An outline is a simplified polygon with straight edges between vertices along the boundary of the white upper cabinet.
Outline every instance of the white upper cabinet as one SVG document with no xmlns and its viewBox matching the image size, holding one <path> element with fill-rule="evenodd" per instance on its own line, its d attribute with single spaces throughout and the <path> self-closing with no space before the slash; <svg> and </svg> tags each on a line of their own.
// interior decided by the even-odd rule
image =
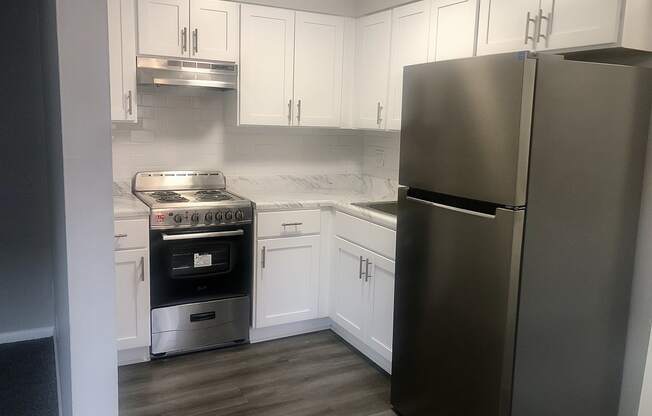
<svg viewBox="0 0 652 416">
<path fill-rule="evenodd" d="M 136 73 L 136 44 L 135 21 L 135 5 L 132 0 L 108 0 L 108 14 L 110 79 L 111 115 L 111 121 L 128 121 L 133 122 L 137 121 L 136 88 L 137 84 Z"/>
<path fill-rule="evenodd" d="M 391 42 L 391 53 L 389 99 L 387 106 L 387 129 L 394 130 L 400 130 L 401 124 L 402 94 L 403 86 L 403 70 L 405 66 L 427 62 L 428 54 L 428 40 L 430 9 L 430 3 L 426 1 L 422 1 L 397 8 L 392 11 Z"/>
<path fill-rule="evenodd" d="M 257 278 L 256 287 L 256 327 L 258 328 L 295 322 L 316 318 L 318 313 L 320 235 L 272 239 L 259 241 Z"/>
<path fill-rule="evenodd" d="M 138 0 L 138 28 L 139 54 L 233 62 L 237 62 L 238 58 L 239 34 L 239 4 L 217 0 Z"/>
<path fill-rule="evenodd" d="M 334 16 L 301 12 L 296 12 L 294 84 L 295 125 L 308 126 L 322 126 L 339 127 L 341 122 L 343 63 L 344 18 Z"/>
<path fill-rule="evenodd" d="M 477 55 L 484 55 L 524 50 L 531 50 L 535 48 L 537 29 L 537 17 L 539 10 L 539 0 L 481 0 L 480 6 L 478 30 Z"/>
<path fill-rule="evenodd" d="M 138 48 L 140 54 L 179 57 L 189 57 L 189 29 L 190 25 L 189 0 L 138 0 Z"/>
<path fill-rule="evenodd" d="M 239 93 L 240 97 L 240 124 L 278 125 L 287 126 L 292 124 L 293 78 L 295 11 L 245 4 L 241 6 L 241 73 Z"/>
<path fill-rule="evenodd" d="M 477 30 L 477 16 L 479 0 L 432 0 L 431 7 L 429 44 L 429 55 L 428 60 L 431 62 L 470 57 L 474 56 Z"/>
<path fill-rule="evenodd" d="M 235 3 L 216 0 L 190 0 L 191 56 L 196 59 L 234 62 L 238 62 L 239 32 L 239 4 Z"/>
<path fill-rule="evenodd" d="M 618 42 L 619 30 L 621 15 L 621 0 L 541 0 L 541 5 L 538 17 L 540 21 L 540 29 L 537 35 L 537 50 L 560 49 L 614 43 Z"/>
<path fill-rule="evenodd" d="M 386 125 L 386 112 L 388 91 L 391 35 L 392 11 L 386 11 L 360 18 L 357 22 L 356 39 L 357 46 L 356 63 L 356 99 L 354 120 L 356 127 L 372 129 L 384 129 Z"/>
</svg>

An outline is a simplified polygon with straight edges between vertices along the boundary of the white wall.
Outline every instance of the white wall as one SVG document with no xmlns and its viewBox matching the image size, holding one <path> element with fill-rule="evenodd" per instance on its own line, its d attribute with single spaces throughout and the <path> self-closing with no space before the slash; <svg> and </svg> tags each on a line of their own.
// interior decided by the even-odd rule
<svg viewBox="0 0 652 416">
<path fill-rule="evenodd" d="M 44 69 L 47 136 L 50 171 L 53 258 L 55 267 L 55 336 L 61 415 L 66 416 L 116 416 L 118 412 L 115 314 L 115 284 L 113 264 L 113 224 L 111 174 L 111 153 L 109 95 L 107 22 L 106 3 L 102 1 L 74 0 L 40 0 Z"/>
<path fill-rule="evenodd" d="M 219 169 L 230 175 L 264 175 L 332 173 L 362 173 L 363 140 L 358 132 L 348 130 L 245 126 L 239 127 L 225 121 L 225 106 L 234 106 L 234 102 L 226 100 L 224 93 L 205 89 L 171 88 L 167 87 L 140 87 L 138 100 L 139 123 L 135 125 L 113 123 L 113 176 L 116 181 L 130 181 L 136 172 L 148 170 L 201 169 Z"/>
<path fill-rule="evenodd" d="M 363 173 L 368 175 L 396 180 L 398 180 L 399 168 L 400 132 L 364 132 Z"/>
<path fill-rule="evenodd" d="M 12 63 L 4 68 L 0 83 L 3 99 L 0 105 L 0 136 L 3 148 L 0 154 L 0 183 L 2 207 L 5 218 L 0 239 L 0 342 L 11 342 L 40 337 L 51 336 L 54 322 L 54 313 L 50 227 L 51 217 L 47 208 L 49 201 L 47 154 L 45 148 L 43 100 L 38 12 L 36 0 L 19 1 L 3 5 L 0 33 L 23 33 L 4 46 L 3 51 L 4 61 Z"/>
</svg>

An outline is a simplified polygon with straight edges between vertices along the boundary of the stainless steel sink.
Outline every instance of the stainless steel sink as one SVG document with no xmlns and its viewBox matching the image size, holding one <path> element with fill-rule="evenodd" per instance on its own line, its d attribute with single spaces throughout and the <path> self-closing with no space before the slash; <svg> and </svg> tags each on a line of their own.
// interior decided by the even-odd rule
<svg viewBox="0 0 652 416">
<path fill-rule="evenodd" d="M 387 201 L 383 202 L 375 202 L 353 203 L 352 205 L 361 207 L 377 211 L 394 216 L 398 215 L 397 214 L 397 201 Z"/>
</svg>

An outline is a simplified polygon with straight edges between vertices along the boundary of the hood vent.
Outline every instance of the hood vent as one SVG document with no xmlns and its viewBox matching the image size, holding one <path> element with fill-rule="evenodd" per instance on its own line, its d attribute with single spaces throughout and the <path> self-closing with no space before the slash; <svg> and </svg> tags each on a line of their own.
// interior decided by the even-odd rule
<svg viewBox="0 0 652 416">
<path fill-rule="evenodd" d="M 229 63 L 202 62 L 160 58 L 142 57 L 137 57 L 138 83 L 145 85 L 168 86 L 182 86 L 214 88 L 224 90 L 234 90 L 237 86 L 237 65 Z"/>
</svg>

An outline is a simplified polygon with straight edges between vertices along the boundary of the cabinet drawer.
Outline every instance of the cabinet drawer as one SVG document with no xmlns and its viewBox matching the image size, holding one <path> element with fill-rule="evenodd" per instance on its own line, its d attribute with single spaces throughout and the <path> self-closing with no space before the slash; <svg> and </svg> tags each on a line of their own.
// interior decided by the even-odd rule
<svg viewBox="0 0 652 416">
<path fill-rule="evenodd" d="M 379 254 L 391 260 L 395 259 L 396 243 L 396 232 L 392 230 L 353 216 L 339 212 L 337 212 L 335 222 L 335 235 Z"/>
<path fill-rule="evenodd" d="M 140 248 L 147 248 L 149 239 L 149 225 L 147 219 L 137 219 L 133 220 L 118 220 L 114 222 L 114 250 L 124 250 Z"/>
<path fill-rule="evenodd" d="M 311 234 L 320 234 L 321 214 L 319 210 L 303 210 L 301 211 L 264 212 L 258 214 L 257 218 L 258 222 L 258 238 L 264 238 L 284 236 L 291 236 Z"/>
</svg>

